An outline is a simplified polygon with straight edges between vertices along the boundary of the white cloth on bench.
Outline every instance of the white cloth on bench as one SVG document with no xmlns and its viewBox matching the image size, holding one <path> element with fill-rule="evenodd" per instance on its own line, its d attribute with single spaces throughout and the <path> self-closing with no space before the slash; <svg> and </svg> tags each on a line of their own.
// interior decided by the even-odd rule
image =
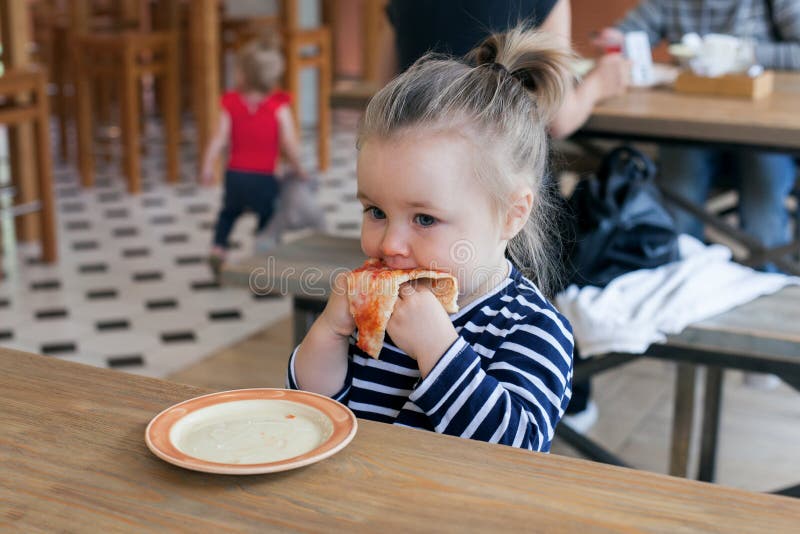
<svg viewBox="0 0 800 534">
<path fill-rule="evenodd" d="M 721 245 L 706 246 L 690 235 L 680 235 L 679 240 L 681 260 L 653 269 L 646 269 L 630 272 L 615 279 L 604 288 L 571 286 L 556 296 L 556 305 L 572 324 L 575 340 L 582 357 L 617 352 L 643 354 L 651 344 L 665 341 L 667 334 L 679 334 L 687 325 L 715 316 L 761 296 L 775 292 L 787 285 L 800 283 L 800 278 L 782 274 L 764 273 L 733 262 L 730 249 Z"/>
</svg>

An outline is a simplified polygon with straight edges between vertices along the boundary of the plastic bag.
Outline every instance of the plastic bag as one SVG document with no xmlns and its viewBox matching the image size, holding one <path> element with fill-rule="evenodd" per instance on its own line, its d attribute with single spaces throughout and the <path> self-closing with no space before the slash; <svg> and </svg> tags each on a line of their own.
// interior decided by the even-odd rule
<svg viewBox="0 0 800 534">
<path fill-rule="evenodd" d="M 662 197 L 654 182 L 656 170 L 653 162 L 644 154 L 633 148 L 625 146 L 614 150 L 605 157 L 596 175 L 579 182 L 568 203 L 572 216 L 575 240 L 569 255 L 570 271 L 570 283 L 603 287 L 619 275 L 635 270 L 652 268 L 677 260 L 679 256 L 677 234 L 673 219 L 663 204 Z"/>
</svg>

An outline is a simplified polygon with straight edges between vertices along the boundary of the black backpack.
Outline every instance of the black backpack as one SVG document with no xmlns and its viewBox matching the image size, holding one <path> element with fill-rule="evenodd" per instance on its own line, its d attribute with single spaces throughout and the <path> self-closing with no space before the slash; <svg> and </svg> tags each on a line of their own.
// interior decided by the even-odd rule
<svg viewBox="0 0 800 534">
<path fill-rule="evenodd" d="M 663 205 L 662 198 L 654 182 L 655 165 L 646 155 L 631 147 L 624 146 L 611 151 L 604 159 L 596 174 L 579 182 L 572 195 L 565 203 L 567 215 L 565 234 L 566 245 L 564 262 L 567 268 L 567 284 L 590 285 L 603 287 L 615 278 L 633 270 L 653 268 L 678 259 L 677 233 L 671 216 Z"/>
</svg>

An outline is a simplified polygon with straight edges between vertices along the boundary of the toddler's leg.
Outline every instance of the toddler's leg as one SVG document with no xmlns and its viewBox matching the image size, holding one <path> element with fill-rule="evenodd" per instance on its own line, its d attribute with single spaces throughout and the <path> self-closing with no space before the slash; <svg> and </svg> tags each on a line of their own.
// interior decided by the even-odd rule
<svg viewBox="0 0 800 534">
<path fill-rule="evenodd" d="M 214 245 L 215 249 L 226 250 L 228 246 L 228 238 L 238 217 L 242 214 L 247 196 L 247 192 L 243 182 L 241 174 L 234 171 L 227 171 L 225 177 L 225 189 L 223 203 L 219 213 L 215 229 L 214 240 Z"/>
<path fill-rule="evenodd" d="M 253 198 L 255 202 L 253 206 L 258 215 L 258 221 L 257 232 L 261 231 L 267 226 L 275 211 L 275 205 L 279 195 L 279 184 L 273 175 L 260 177 L 254 190 Z"/>
</svg>

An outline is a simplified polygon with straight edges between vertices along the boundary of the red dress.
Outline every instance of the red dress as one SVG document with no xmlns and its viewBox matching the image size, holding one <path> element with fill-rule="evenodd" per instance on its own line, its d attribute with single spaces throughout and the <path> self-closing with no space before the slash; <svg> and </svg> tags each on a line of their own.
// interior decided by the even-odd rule
<svg viewBox="0 0 800 534">
<path fill-rule="evenodd" d="M 231 90 L 222 96 L 222 106 L 231 117 L 231 130 L 230 153 L 228 164 L 230 170 L 270 174 L 274 173 L 280 150 L 279 131 L 277 112 L 282 106 L 290 103 L 291 95 L 283 91 L 274 91 L 263 98 L 254 111 L 249 110 L 243 94 Z"/>
</svg>

